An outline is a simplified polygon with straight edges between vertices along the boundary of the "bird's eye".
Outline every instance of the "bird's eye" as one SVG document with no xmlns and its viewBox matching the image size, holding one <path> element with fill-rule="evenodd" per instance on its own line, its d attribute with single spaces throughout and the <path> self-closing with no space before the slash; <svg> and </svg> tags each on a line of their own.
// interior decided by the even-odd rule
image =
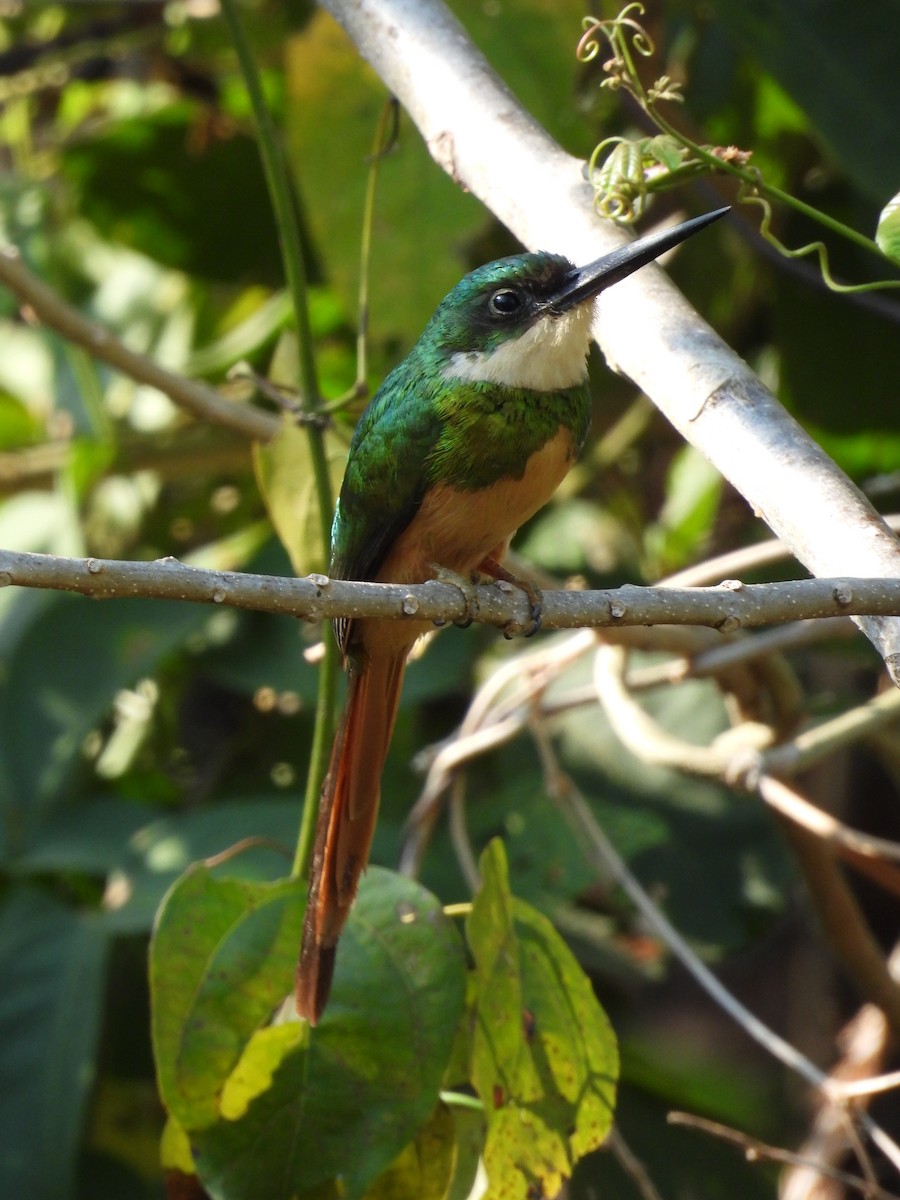
<svg viewBox="0 0 900 1200">
<path fill-rule="evenodd" d="M 520 293 L 513 289 L 506 288 L 497 291 L 491 295 L 488 306 L 492 314 L 501 317 L 513 315 L 519 311 L 523 304 L 523 298 Z"/>
</svg>

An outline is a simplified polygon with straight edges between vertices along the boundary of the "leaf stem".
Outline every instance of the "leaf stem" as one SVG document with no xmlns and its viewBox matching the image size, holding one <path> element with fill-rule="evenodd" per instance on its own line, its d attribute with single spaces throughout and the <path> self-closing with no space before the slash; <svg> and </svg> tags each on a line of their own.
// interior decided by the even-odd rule
<svg viewBox="0 0 900 1200">
<path fill-rule="evenodd" d="M 222 12 L 228 24 L 256 123 L 263 168 L 274 212 L 288 287 L 294 311 L 299 361 L 298 380 L 301 410 L 310 413 L 318 412 L 322 406 L 317 375 L 307 297 L 307 272 L 300 237 L 295 199 L 291 180 L 277 132 L 264 96 L 260 76 L 239 13 L 237 0 L 222 0 Z M 332 638 L 326 636 L 324 657 L 320 669 L 316 714 L 303 811 L 292 873 L 303 876 L 307 873 L 311 852 L 319 794 L 327 766 L 328 749 L 333 731 L 336 688 L 337 648 Z M 313 422 L 306 426 L 319 511 L 323 546 L 330 544 L 330 523 L 333 504 L 323 430 Z"/>
</svg>

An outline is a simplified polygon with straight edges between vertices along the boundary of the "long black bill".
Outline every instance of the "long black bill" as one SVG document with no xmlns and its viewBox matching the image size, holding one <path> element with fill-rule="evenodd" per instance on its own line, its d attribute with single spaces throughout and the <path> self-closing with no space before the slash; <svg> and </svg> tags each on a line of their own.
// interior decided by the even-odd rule
<svg viewBox="0 0 900 1200">
<path fill-rule="evenodd" d="M 583 267 L 575 268 L 559 292 L 549 300 L 548 305 L 554 312 L 561 313 L 598 294 L 603 290 L 620 281 L 729 212 L 730 207 L 724 207 L 684 222 L 675 227 L 648 235 L 615 250 Z"/>
</svg>

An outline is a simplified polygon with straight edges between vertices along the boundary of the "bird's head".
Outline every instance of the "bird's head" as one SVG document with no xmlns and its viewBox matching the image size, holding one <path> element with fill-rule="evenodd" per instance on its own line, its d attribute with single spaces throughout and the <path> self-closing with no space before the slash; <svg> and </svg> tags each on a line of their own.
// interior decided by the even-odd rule
<svg viewBox="0 0 900 1200">
<path fill-rule="evenodd" d="M 438 357 L 441 373 L 447 379 L 484 382 L 547 391 L 572 387 L 584 381 L 594 297 L 729 211 L 723 208 L 621 247 L 584 267 L 576 267 L 565 257 L 543 252 L 522 254 L 488 263 L 465 276 L 440 304 L 422 336 L 419 348 Z"/>
</svg>

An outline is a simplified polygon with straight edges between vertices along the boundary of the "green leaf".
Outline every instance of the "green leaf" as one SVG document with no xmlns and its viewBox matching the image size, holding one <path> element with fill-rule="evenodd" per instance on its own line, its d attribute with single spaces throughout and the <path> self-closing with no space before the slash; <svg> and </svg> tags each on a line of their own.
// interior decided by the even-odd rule
<svg viewBox="0 0 900 1200">
<path fill-rule="evenodd" d="M 62 172 L 77 189 L 80 212 L 108 237 L 142 253 L 156 261 L 209 279 L 229 282 L 250 280 L 278 286 L 283 280 L 278 243 L 257 147 L 250 135 L 236 132 L 227 138 L 210 136 L 200 145 L 195 135 L 198 108 L 183 102 L 150 115 L 144 114 L 114 123 L 107 132 L 89 139 L 70 140 L 62 156 Z M 248 236 L 248 214 L 252 214 L 252 236 Z"/>
<path fill-rule="evenodd" d="M 477 992 L 471 1078 L 485 1106 L 489 1123 L 484 1158 L 491 1198 L 522 1196 L 531 1188 L 550 1198 L 557 1194 L 579 1158 L 602 1143 L 612 1125 L 619 1058 L 613 1033 L 585 975 L 547 918 L 510 894 L 503 844 L 495 838 L 481 857 L 482 885 L 467 923 L 467 935 L 476 963 Z"/>
<path fill-rule="evenodd" d="M 142 830 L 152 826 L 160 811 L 148 805 L 122 798 L 103 797 L 63 807 L 50 814 L 39 830 L 27 851 L 17 859 L 17 868 L 36 874 L 75 872 L 102 877 L 123 864 L 131 842 Z"/>
<path fill-rule="evenodd" d="M 35 1200 L 67 1200 L 75 1194 L 75 1174 L 86 1105 L 94 1079 L 94 1058 L 104 996 L 108 943 L 101 922 L 92 916 L 83 917 L 30 887 L 16 887 L 8 893 L 0 911 L 0 960 L 3 964 L 3 982 L 0 992 L 0 1120 L 4 1142 L 0 1158 L 0 1195 Z"/>
<path fill-rule="evenodd" d="M 207 868 L 198 865 L 190 869 L 172 888 L 163 904 L 151 945 L 150 972 L 154 1050 L 160 1091 L 165 1104 L 189 1133 L 214 1122 L 219 1117 L 222 1089 L 240 1060 L 247 1041 L 288 992 L 297 948 L 306 886 L 294 878 L 270 884 L 227 878 L 217 880 Z"/>
<path fill-rule="evenodd" d="M 460 938 L 436 899 L 414 882 L 378 868 L 369 869 L 341 942 L 332 996 L 320 1022 L 303 1045 L 287 1053 L 273 1075 L 271 1087 L 252 1101 L 241 1120 L 221 1120 L 191 1137 L 200 1178 L 213 1195 L 222 1200 L 280 1200 L 317 1193 L 339 1179 L 347 1200 L 358 1198 L 416 1136 L 433 1111 L 463 1002 L 465 974 Z"/>
<path fill-rule="evenodd" d="M 4 628 L 4 670 L 0 671 L 0 803 L 7 805 L 6 825 L 19 828 L 23 845 L 27 845 L 47 807 L 59 803 L 81 758 L 84 738 L 109 709 L 117 692 L 153 670 L 162 658 L 211 617 L 205 606 L 146 599 L 109 600 L 92 604 L 84 598 L 57 594 L 33 606 L 22 629 Z"/>
<path fill-rule="evenodd" d="M 452 1112 L 445 1104 L 439 1104 L 429 1120 L 419 1131 L 416 1137 L 397 1157 L 366 1193 L 365 1200 L 444 1200 L 453 1177 L 456 1157 L 456 1128 Z"/>
<path fill-rule="evenodd" d="M 315 572 L 325 572 L 328 564 L 328 548 L 323 545 L 321 524 L 312 465 L 308 432 L 286 418 L 279 434 L 267 444 L 255 443 L 253 456 L 257 480 L 274 526 L 289 555 L 296 574 L 302 576 Z M 332 481 L 332 494 L 336 494 L 342 479 L 346 457 L 346 445 L 332 431 L 326 431 L 325 438 L 327 459 Z"/>
<path fill-rule="evenodd" d="M 654 574 L 662 575 L 700 557 L 717 517 L 723 485 L 722 475 L 696 450 L 688 445 L 681 448 L 674 457 L 666 483 L 666 497 L 657 521 L 645 529 L 645 542 L 647 553 L 652 556 Z"/>
<path fill-rule="evenodd" d="M 29 445 L 39 438 L 39 426 L 23 403 L 17 398 L 0 392 L 0 447 L 4 450 L 15 449 Z"/>
<path fill-rule="evenodd" d="M 876 235 L 876 242 L 884 254 L 894 262 L 900 263 L 900 193 L 897 193 L 882 210 L 879 218 Z"/>
</svg>

